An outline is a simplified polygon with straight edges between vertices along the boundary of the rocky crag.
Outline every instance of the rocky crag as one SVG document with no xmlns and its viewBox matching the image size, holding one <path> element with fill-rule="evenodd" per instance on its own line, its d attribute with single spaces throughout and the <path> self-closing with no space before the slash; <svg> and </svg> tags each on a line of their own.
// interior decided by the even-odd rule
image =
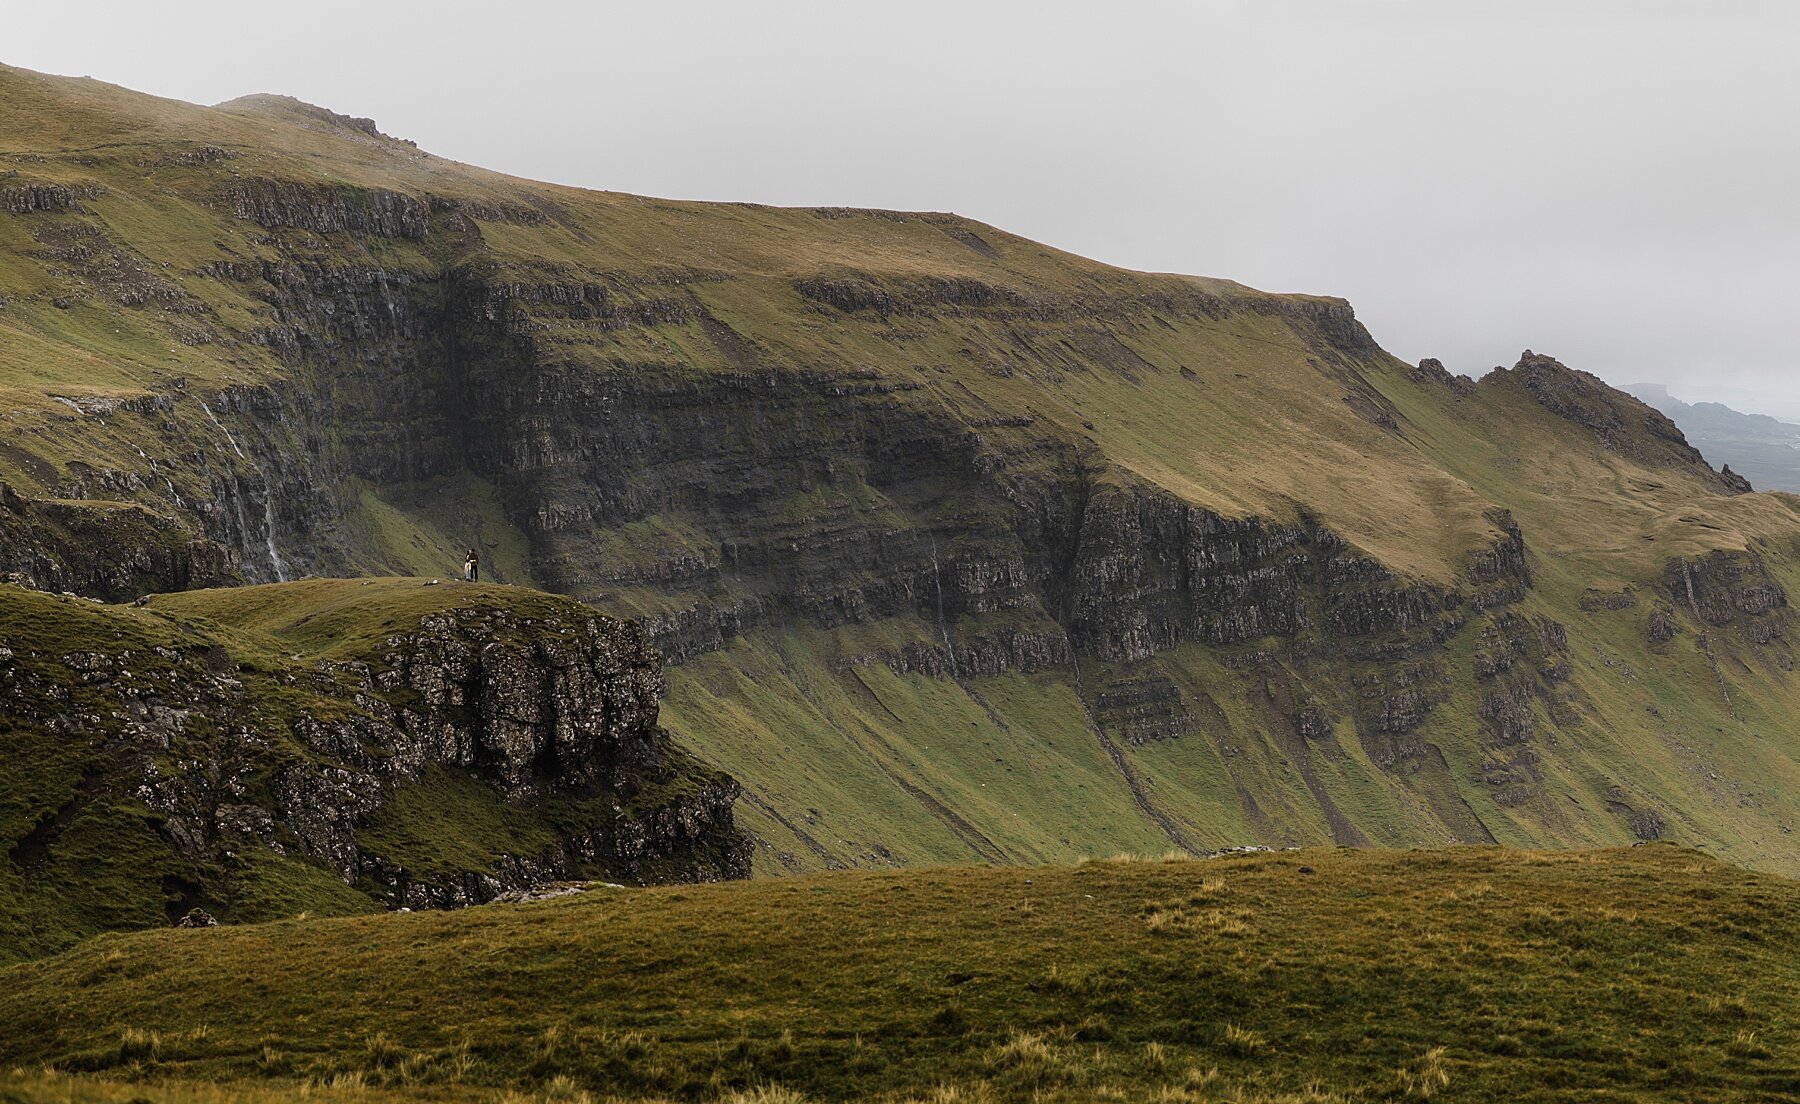
<svg viewBox="0 0 1800 1104">
<path fill-rule="evenodd" d="M 6 935 L 37 951 L 98 928 L 171 922 L 198 906 L 227 920 L 378 907 L 455 907 L 558 879 L 596 876 L 635 881 L 708 880 L 748 875 L 749 845 L 732 821 L 735 782 L 690 760 L 656 724 L 663 677 L 658 655 L 637 627 L 569 603 L 500 588 L 450 587 L 405 581 L 314 583 L 236 592 L 208 592 L 124 608 L 6 588 L 0 608 L 0 684 L 8 705 L 9 779 Z M 317 650 L 308 638 L 249 627 L 242 602 L 256 613 L 277 601 L 288 618 L 328 620 L 338 644 Z"/>
<path fill-rule="evenodd" d="M 1386 355 L 1342 301 L 1106 268 L 952 215 L 674 203 L 533 184 L 437 160 L 361 120 L 270 97 L 203 109 L 2 69 L 10 167 L 0 233 L 4 397 L 0 567 L 35 585 L 108 598 L 229 581 L 451 569 L 474 542 L 491 572 L 639 620 L 671 663 L 663 720 L 681 747 L 745 783 L 738 809 L 762 869 L 966 859 L 1012 861 L 1261 842 L 1606 844 L 1668 834 L 1778 869 L 1799 869 L 1800 743 L 1792 735 L 1786 607 L 1800 527 L 1793 503 L 1710 469 L 1667 419 L 1589 376 L 1534 353 L 1477 381 Z M 86 533 L 106 524 L 138 533 L 98 559 Z"/>
</svg>

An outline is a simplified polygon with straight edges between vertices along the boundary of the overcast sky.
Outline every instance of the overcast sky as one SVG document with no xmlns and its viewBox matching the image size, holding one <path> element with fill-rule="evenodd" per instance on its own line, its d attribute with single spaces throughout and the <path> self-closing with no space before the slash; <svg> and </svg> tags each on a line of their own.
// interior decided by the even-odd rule
<svg viewBox="0 0 1800 1104">
<path fill-rule="evenodd" d="M 361 116 L 436 153 L 516 174 L 584 186 L 686 198 L 951 210 L 1117 265 L 1230 277 L 1264 289 L 1344 295 L 1389 350 L 1476 375 L 1530 347 L 1620 383 L 1664 381 L 1685 398 L 1721 398 L 1800 418 L 1800 4 L 1773 0 L 1189 0 L 1183 3 L 639 1 L 628 3 L 89 2 L 18 5 L 7 13 L 0 60 L 208 104 L 256 91 L 285 93 Z"/>
</svg>

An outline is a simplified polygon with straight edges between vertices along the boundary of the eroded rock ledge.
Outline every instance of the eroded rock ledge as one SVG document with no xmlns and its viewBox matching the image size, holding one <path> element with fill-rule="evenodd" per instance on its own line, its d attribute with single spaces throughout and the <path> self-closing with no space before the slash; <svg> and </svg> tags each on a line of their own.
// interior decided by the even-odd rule
<svg viewBox="0 0 1800 1104">
<path fill-rule="evenodd" d="M 539 595 L 523 611 L 480 599 L 400 620 L 391 633 L 347 656 L 324 659 L 247 653 L 237 636 L 225 647 L 156 600 L 132 615 L 79 600 L 8 590 L 9 645 L 0 666 L 12 721 L 41 729 L 47 740 L 93 749 L 72 791 L 49 803 L 30 839 L 12 842 L 12 860 L 29 882 L 63 859 L 59 842 L 88 818 L 139 808 L 167 853 L 118 877 L 161 880 L 175 910 L 199 904 L 228 919 L 260 853 L 307 861 L 388 906 L 451 907 L 490 900 L 504 892 L 564 879 L 597 877 L 650 883 L 747 877 L 750 848 L 732 820 L 736 781 L 689 758 L 656 724 L 663 679 L 659 655 L 637 625 Z M 360 584 L 314 581 L 296 586 L 356 589 Z M 411 583 L 385 582 L 372 594 L 391 594 Z M 369 616 L 387 613 L 377 598 Z"/>
</svg>

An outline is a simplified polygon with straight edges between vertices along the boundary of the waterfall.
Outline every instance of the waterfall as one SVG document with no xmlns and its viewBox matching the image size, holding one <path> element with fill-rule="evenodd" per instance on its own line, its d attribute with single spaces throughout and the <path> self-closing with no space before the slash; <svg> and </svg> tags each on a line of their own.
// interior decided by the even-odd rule
<svg viewBox="0 0 1800 1104">
<path fill-rule="evenodd" d="M 279 553 L 276 542 L 273 505 L 274 489 L 262 464 L 246 455 L 231 432 L 205 402 L 201 400 L 200 405 L 207 416 L 221 432 L 238 458 L 251 460 L 262 479 L 264 492 L 262 501 L 263 515 L 264 543 L 270 567 L 276 581 L 285 582 L 291 577 L 288 565 Z M 247 553 L 250 531 L 243 505 L 243 490 L 237 476 L 232 473 L 233 505 L 238 521 L 240 537 Z"/>
<path fill-rule="evenodd" d="M 265 543 L 272 568 L 278 581 L 283 582 L 288 581 L 290 577 L 288 566 L 278 552 L 275 539 L 274 516 L 272 507 L 273 491 L 265 475 L 265 490 L 263 501 Z"/>
<path fill-rule="evenodd" d="M 239 446 L 235 438 L 230 431 L 220 420 L 205 402 L 201 400 L 202 409 L 217 428 L 219 428 L 234 451 L 239 458 L 246 458 L 245 454 Z"/>
</svg>

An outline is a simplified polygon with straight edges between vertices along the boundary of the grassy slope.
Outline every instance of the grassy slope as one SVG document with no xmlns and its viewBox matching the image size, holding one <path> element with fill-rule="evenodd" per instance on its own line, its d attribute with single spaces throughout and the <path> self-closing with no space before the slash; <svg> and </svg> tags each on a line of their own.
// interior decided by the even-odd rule
<svg viewBox="0 0 1800 1104">
<path fill-rule="evenodd" d="M 1115 862 L 1025 870 L 931 869 L 648 890 L 602 891 L 543 905 L 104 937 L 67 954 L 0 972 L 0 1063 L 28 1061 L 152 1080 L 147 1098 L 181 1101 L 183 1084 L 310 1080 L 387 1086 L 411 1099 L 488 1099 L 493 1087 L 630 1097 L 710 1095 L 775 1083 L 814 1099 L 1061 1100 L 1381 1099 L 1420 1095 L 1455 1101 L 1765 1100 L 1800 1091 L 1800 887 L 1665 845 L 1602 853 L 1306 851 L 1197 862 Z M 24 1099 L 113 1099 L 102 1083 L 21 1080 Z"/>
<path fill-rule="evenodd" d="M 1787 717 L 1798 705 L 1789 675 L 1746 644 L 1723 641 L 1735 717 L 1689 635 L 1657 648 L 1643 642 L 1643 608 L 1585 614 L 1576 605 L 1585 588 L 1648 587 L 1668 556 L 1755 546 L 1793 589 L 1794 500 L 1778 496 L 1714 497 L 1693 473 L 1650 470 L 1599 450 L 1514 389 L 1485 386 L 1478 401 L 1456 400 L 1379 354 L 1356 365 L 1398 418 L 1392 433 L 1356 413 L 1313 332 L 1289 319 L 1248 309 L 1271 298 L 1225 281 L 1122 272 L 952 216 L 901 216 L 675 202 L 534 184 L 438 159 L 408 147 L 263 108 L 213 110 L 0 67 L 0 157 L 24 179 L 102 185 L 81 217 L 200 307 L 195 316 L 114 305 L 96 285 L 53 272 L 33 234 L 64 216 L 0 217 L 1 476 L 30 492 L 56 481 L 72 461 L 135 470 L 148 420 L 81 416 L 48 396 L 142 394 L 184 377 L 195 395 L 282 372 L 265 348 L 239 340 L 183 345 L 179 328 L 200 321 L 230 336 L 269 321 L 248 285 L 196 276 L 211 261 L 274 259 L 278 251 L 212 196 L 238 178 L 269 176 L 518 205 L 553 203 L 559 216 L 535 225 L 483 221 L 483 262 L 526 281 L 555 270 L 608 282 L 625 302 L 681 288 L 740 336 L 745 354 L 770 371 L 868 369 L 921 387 L 898 398 L 920 413 L 978 424 L 986 447 L 1005 452 L 1039 436 L 1092 442 L 1119 468 L 1224 514 L 1290 518 L 1304 508 L 1395 569 L 1420 579 L 1455 581 L 1469 549 L 1493 539 L 1488 506 L 1507 505 L 1525 528 L 1539 582 L 1528 608 L 1568 624 L 1576 694 L 1574 717 L 1539 716 L 1542 796 L 1525 807 L 1496 805 L 1479 776 L 1494 758 L 1477 728 L 1462 639 L 1453 691 L 1423 732 L 1443 757 L 1401 776 L 1379 769 L 1347 727 L 1320 746 L 1298 750 L 1271 737 L 1251 679 L 1208 650 L 1188 647 L 1151 662 L 1193 706 L 1210 697 L 1223 720 L 1184 740 L 1122 751 L 1159 804 L 1199 843 L 1330 840 L 1332 824 L 1303 771 L 1362 839 L 1392 843 L 1465 839 L 1616 845 L 1630 836 L 1609 802 L 1658 809 L 1677 835 L 1766 868 L 1799 870 L 1800 766 Z M 768 843 L 758 858 L 763 871 L 851 862 L 1060 858 L 1165 845 L 1163 834 L 1134 808 L 1061 675 L 950 684 L 833 664 L 857 642 L 814 631 L 774 627 L 672 673 L 670 727 L 765 801 L 742 812 Z M 527 552 L 489 487 L 469 475 L 439 487 L 353 488 L 353 567 L 407 573 L 453 566 L 473 517 L 503 578 L 529 580 Z M 1141 301 L 1200 292 L 1236 306 L 1214 318 L 1135 307 L 1099 323 L 1079 318 L 1020 327 L 977 314 L 845 316 L 802 299 L 795 279 L 849 275 L 901 294 L 918 279 L 970 279 L 1047 303 Z M 628 361 L 699 374 L 740 371 L 695 322 L 596 334 L 576 321 L 542 318 L 538 339 L 550 356 L 598 373 Z M 659 515 L 609 536 L 608 563 L 718 551 L 702 519 Z M 445 262 L 442 244 L 333 235 L 321 258 L 425 274 Z M 178 402 L 183 447 L 157 458 L 164 473 L 234 463 L 221 429 Z M 628 615 L 683 605 L 683 598 L 638 587 L 594 600 Z M 237 153 L 233 160 L 186 166 L 169 158 L 206 142 Z M 929 640 L 937 627 L 908 622 L 843 632 Z M 277 431 L 228 415 L 240 435 Z M 992 423 L 1030 416 L 1028 431 Z"/>
<path fill-rule="evenodd" d="M 785 634 L 760 634 L 751 641 L 672 670 L 664 724 L 747 784 L 757 803 L 740 803 L 739 815 L 763 840 L 756 867 L 766 873 L 847 864 L 991 859 L 1042 861 L 1173 846 L 1130 802 L 1128 791 L 1088 729 L 1070 686 L 1052 674 L 948 682 L 871 667 L 828 671 Z M 1673 838 L 1700 841 L 1739 862 L 1786 872 L 1800 867 L 1800 855 L 1785 827 L 1800 817 L 1800 777 L 1778 670 L 1733 680 L 1737 720 L 1722 707 L 1713 674 L 1688 638 L 1657 648 L 1643 641 L 1640 609 L 1587 614 L 1569 627 L 1580 714 L 1557 721 L 1539 713 L 1541 796 L 1526 806 L 1504 807 L 1489 797 L 1482 771 L 1494 758 L 1477 723 L 1473 691 L 1459 688 L 1420 731 L 1446 758 L 1398 776 L 1377 766 L 1346 723 L 1327 741 L 1306 746 L 1308 764 L 1336 808 L 1367 842 L 1383 845 L 1492 838 L 1513 845 L 1621 846 L 1634 838 L 1615 803 L 1657 810 Z M 1153 796 L 1202 847 L 1262 842 L 1316 845 L 1333 841 L 1331 826 L 1308 790 L 1292 745 L 1271 737 L 1266 716 L 1232 695 L 1243 684 L 1203 649 L 1189 646 L 1153 661 L 1193 702 L 1202 694 L 1223 705 L 1226 724 L 1177 740 L 1121 749 Z"/>
</svg>

